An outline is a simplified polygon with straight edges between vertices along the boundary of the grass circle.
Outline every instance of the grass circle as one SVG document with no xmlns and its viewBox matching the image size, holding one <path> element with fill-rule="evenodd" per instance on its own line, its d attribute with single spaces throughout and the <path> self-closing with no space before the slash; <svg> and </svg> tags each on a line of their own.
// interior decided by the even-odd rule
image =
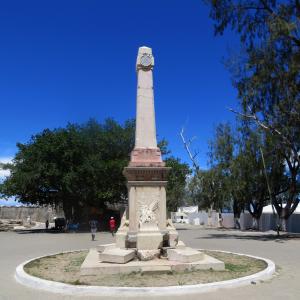
<svg viewBox="0 0 300 300">
<path fill-rule="evenodd" d="M 33 260 L 24 265 L 24 271 L 30 275 L 47 280 L 74 285 L 117 287 L 157 287 L 178 286 L 202 284 L 229 280 L 254 274 L 264 270 L 267 266 L 265 261 L 244 255 L 215 251 L 202 251 L 220 260 L 225 263 L 225 271 L 203 270 L 199 270 L 180 272 L 157 273 L 145 274 L 138 272 L 127 274 L 108 275 L 102 274 L 94 276 L 80 276 L 80 267 L 86 256 L 89 251 L 76 251 L 47 256 Z"/>
</svg>

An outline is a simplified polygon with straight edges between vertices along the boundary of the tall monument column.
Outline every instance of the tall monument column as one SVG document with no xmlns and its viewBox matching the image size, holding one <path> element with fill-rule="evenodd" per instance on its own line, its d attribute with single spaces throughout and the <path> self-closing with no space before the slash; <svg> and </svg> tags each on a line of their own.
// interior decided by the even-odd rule
<svg viewBox="0 0 300 300">
<path fill-rule="evenodd" d="M 135 146 L 131 154 L 130 165 L 123 170 L 127 180 L 129 203 L 129 228 L 127 238 L 128 244 L 141 250 L 153 250 L 162 247 L 164 240 L 166 241 L 168 237 L 166 227 L 167 223 L 166 214 L 166 195 L 167 175 L 168 169 L 162 160 L 160 149 L 157 147 L 155 117 L 153 83 L 153 74 L 154 60 L 151 49 L 147 47 L 140 47 L 138 53 L 136 65 L 137 77 L 136 129 L 135 138 Z"/>
<path fill-rule="evenodd" d="M 153 85 L 153 78 L 154 58 L 152 54 L 152 49 L 147 47 L 140 47 L 138 53 L 136 64 L 137 80 L 137 89 L 136 112 L 136 122 L 135 145 L 134 149 L 132 152 L 131 157 L 130 166 L 165 166 L 162 161 L 160 149 L 157 146 L 156 132 Z"/>
<path fill-rule="evenodd" d="M 157 147 L 156 135 L 155 116 L 154 104 L 153 81 L 153 75 L 154 59 L 152 55 L 152 50 L 147 47 L 140 47 L 138 53 L 136 65 L 137 77 L 137 82 L 136 125 L 135 148 L 149 148 L 156 149 Z"/>
</svg>

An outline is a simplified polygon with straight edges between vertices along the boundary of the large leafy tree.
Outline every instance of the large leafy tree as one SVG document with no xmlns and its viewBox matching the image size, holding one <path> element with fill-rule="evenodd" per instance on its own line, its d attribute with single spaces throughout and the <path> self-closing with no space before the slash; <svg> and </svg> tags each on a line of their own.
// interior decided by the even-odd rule
<svg viewBox="0 0 300 300">
<path fill-rule="evenodd" d="M 183 163 L 177 158 L 170 156 L 165 161 L 167 167 L 171 167 L 168 177 L 167 192 L 167 207 L 168 211 L 177 211 L 178 206 L 185 204 L 186 192 L 186 182 L 187 176 L 192 172 L 187 164 Z"/>
<path fill-rule="evenodd" d="M 273 155 L 274 151 L 272 140 L 268 140 L 273 137 L 268 135 L 263 131 L 252 128 L 248 122 L 240 127 L 240 136 L 238 140 L 237 153 L 232 162 L 232 181 L 234 184 L 234 189 L 239 196 L 241 201 L 249 211 L 253 218 L 253 227 L 258 229 L 259 224 L 259 220 L 263 211 L 263 207 L 271 202 L 271 191 L 276 195 L 283 193 L 284 186 L 286 181 L 286 177 L 284 173 L 284 165 L 282 160 L 274 159 Z"/>
<path fill-rule="evenodd" d="M 194 204 L 198 204 L 199 207 L 203 209 L 216 210 L 220 211 L 225 207 L 229 207 L 232 197 L 230 193 L 230 172 L 229 168 L 233 155 L 233 138 L 231 134 L 231 127 L 227 124 L 221 124 L 216 127 L 214 138 L 210 141 L 209 160 L 209 170 L 201 170 L 195 162 L 192 163 L 196 166 L 193 176 L 188 183 L 188 194 L 190 202 Z"/>
<path fill-rule="evenodd" d="M 275 151 L 273 157 L 279 161 L 283 161 L 287 167 L 286 174 L 289 178 L 285 192 L 278 194 L 273 190 L 271 194 L 272 201 L 281 220 L 284 229 L 286 221 L 296 208 L 299 202 L 300 134 L 300 34 L 300 2 L 295 0 L 205 0 L 211 7 L 211 16 L 215 23 L 215 34 L 222 34 L 227 27 L 236 32 L 240 36 L 241 46 L 240 59 L 235 60 L 237 68 L 231 68 L 235 70 L 234 83 L 238 91 L 241 102 L 242 116 L 256 122 L 257 126 L 265 130 L 271 135 Z"/>
<path fill-rule="evenodd" d="M 104 123 L 100 124 L 93 120 L 82 125 L 70 124 L 66 127 L 52 130 L 46 129 L 41 133 L 34 135 L 28 143 L 17 145 L 19 150 L 12 163 L 6 166 L 12 173 L 1 186 L 1 194 L 7 197 L 14 195 L 19 202 L 41 205 L 62 205 L 67 219 L 80 220 L 86 206 L 103 207 L 108 203 L 114 203 L 126 198 L 126 190 L 125 179 L 121 172 L 127 164 L 129 155 L 134 143 L 134 121 L 127 121 L 123 126 L 108 118 Z"/>
<path fill-rule="evenodd" d="M 257 130 L 250 122 L 242 122 L 239 127 L 239 131 L 234 131 L 228 123 L 224 124 L 220 124 L 216 127 L 214 136 L 210 143 L 210 150 L 209 152 L 210 170 L 198 172 L 199 181 L 191 180 L 189 186 L 192 187 L 196 181 L 199 186 L 196 194 L 199 204 L 204 208 L 213 208 L 219 210 L 230 206 L 233 210 L 237 226 L 240 214 L 244 209 L 248 209 L 254 220 L 253 224 L 254 228 L 258 228 L 259 220 L 264 206 L 270 202 L 270 189 L 276 196 L 285 192 L 284 187 L 286 183 L 283 160 L 274 159 L 273 155 L 274 151 L 272 141 L 268 139 L 273 137 L 261 130 Z"/>
<path fill-rule="evenodd" d="M 12 163 L 0 166 L 10 170 L 11 174 L 0 186 L 0 195 L 7 197 L 14 196 L 22 203 L 40 205 L 58 205 L 62 206 L 67 219 L 77 221 L 88 217 L 88 207 L 104 208 L 109 204 L 127 202 L 127 193 L 126 180 L 122 173 L 124 167 L 128 165 L 129 156 L 134 146 L 135 122 L 130 120 L 121 125 L 112 119 L 107 119 L 102 125 L 93 119 L 82 125 L 70 124 L 66 127 L 52 130 L 46 129 L 42 132 L 33 136 L 27 144 L 18 144 L 18 151 Z M 189 167 L 173 157 L 167 157 L 166 162 L 167 166 L 171 167 L 167 189 L 168 207 L 174 210 L 183 199 L 186 177 L 189 172 Z M 159 143 L 162 152 L 165 157 L 170 154 L 167 141 L 163 139 Z"/>
<path fill-rule="evenodd" d="M 216 127 L 214 136 L 210 143 L 209 160 L 211 168 L 211 176 L 215 177 L 213 180 L 215 186 L 218 186 L 219 194 L 220 202 L 219 206 L 220 210 L 225 204 L 228 204 L 230 201 L 233 205 L 233 209 L 235 216 L 239 217 L 242 207 L 236 195 L 234 187 L 237 185 L 233 185 L 232 178 L 232 163 L 234 156 L 235 144 L 235 140 L 233 132 L 231 127 L 229 123 L 224 124 L 220 124 Z"/>
</svg>

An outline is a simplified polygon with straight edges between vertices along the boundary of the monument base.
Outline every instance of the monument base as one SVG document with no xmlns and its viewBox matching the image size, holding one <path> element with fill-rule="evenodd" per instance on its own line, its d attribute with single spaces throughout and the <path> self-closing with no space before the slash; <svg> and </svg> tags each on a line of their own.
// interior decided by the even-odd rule
<svg viewBox="0 0 300 300">
<path fill-rule="evenodd" d="M 163 235 L 159 232 L 139 232 L 137 236 L 137 249 L 142 250 L 153 250 L 158 249 L 162 247 L 163 239 Z"/>
<path fill-rule="evenodd" d="M 137 234 L 137 249 L 140 250 L 156 250 L 161 248 L 163 244 L 163 235 L 159 230 L 156 224 L 154 223 L 143 223 L 145 224 L 141 224 L 139 232 Z"/>
<path fill-rule="evenodd" d="M 174 271 L 175 272 L 191 271 L 200 270 L 211 270 L 221 271 L 226 269 L 223 262 L 216 259 L 200 252 L 203 255 L 201 260 L 193 262 L 184 263 L 184 262 L 173 261 L 165 259 L 156 259 L 145 261 L 141 261 L 136 258 L 130 261 L 125 264 L 121 263 L 109 263 L 103 262 L 99 260 L 99 252 L 95 249 L 91 249 L 88 254 L 81 267 L 80 272 L 81 276 L 96 275 L 101 273 L 110 274 L 128 274 L 132 272 L 139 272 L 143 273 L 154 272 L 159 272 L 166 273 Z"/>
<path fill-rule="evenodd" d="M 107 248 L 102 252 L 99 255 L 99 260 L 103 262 L 114 263 L 124 264 L 135 258 L 136 252 L 135 250 L 131 249 L 122 249 L 118 248 L 114 247 L 116 248 Z"/>
</svg>

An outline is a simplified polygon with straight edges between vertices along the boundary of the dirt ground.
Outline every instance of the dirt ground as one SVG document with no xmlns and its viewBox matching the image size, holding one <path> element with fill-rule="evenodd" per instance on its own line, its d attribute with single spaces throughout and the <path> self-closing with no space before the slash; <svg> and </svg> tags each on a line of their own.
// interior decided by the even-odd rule
<svg viewBox="0 0 300 300">
<path fill-rule="evenodd" d="M 28 273 L 34 276 L 54 281 L 62 282 L 77 285 L 119 286 L 135 287 L 160 286 L 173 286 L 191 284 L 206 283 L 231 279 L 246 276 L 261 271 L 266 267 L 266 263 L 263 261 L 244 256 L 241 256 L 218 252 L 210 251 L 204 251 L 208 254 L 224 262 L 225 264 L 225 271 L 215 271 L 211 270 L 203 271 L 196 271 L 176 272 L 143 274 L 134 272 L 129 274 L 112 275 L 80 276 L 80 267 L 87 254 L 87 251 L 80 251 L 55 255 L 35 260 L 26 265 L 24 269 Z"/>
<path fill-rule="evenodd" d="M 181 240 L 190 247 L 198 249 L 213 249 L 229 251 L 264 257 L 272 260 L 276 265 L 279 271 L 272 279 L 260 283 L 235 288 L 221 289 L 203 294 L 196 294 L 185 297 L 181 295 L 172 294 L 157 296 L 144 292 L 143 297 L 137 296 L 127 296 L 123 295 L 109 297 L 110 300 L 180 300 L 184 299 L 193 300 L 203 299 L 208 300 L 283 300 L 298 300 L 300 293 L 299 279 L 300 275 L 300 236 L 292 235 L 277 237 L 276 232 L 254 232 L 234 230 L 206 229 L 194 226 L 190 228 L 179 228 L 178 232 Z M 27 260 L 60 252 L 94 248 L 98 245 L 113 243 L 114 239 L 109 232 L 97 232 L 96 241 L 92 241 L 90 233 L 56 233 L 39 231 L 35 232 L 0 232 L 0 300 L 96 300 L 108 300 L 107 296 L 68 295 L 30 288 L 16 282 L 14 275 L 17 266 Z"/>
</svg>

